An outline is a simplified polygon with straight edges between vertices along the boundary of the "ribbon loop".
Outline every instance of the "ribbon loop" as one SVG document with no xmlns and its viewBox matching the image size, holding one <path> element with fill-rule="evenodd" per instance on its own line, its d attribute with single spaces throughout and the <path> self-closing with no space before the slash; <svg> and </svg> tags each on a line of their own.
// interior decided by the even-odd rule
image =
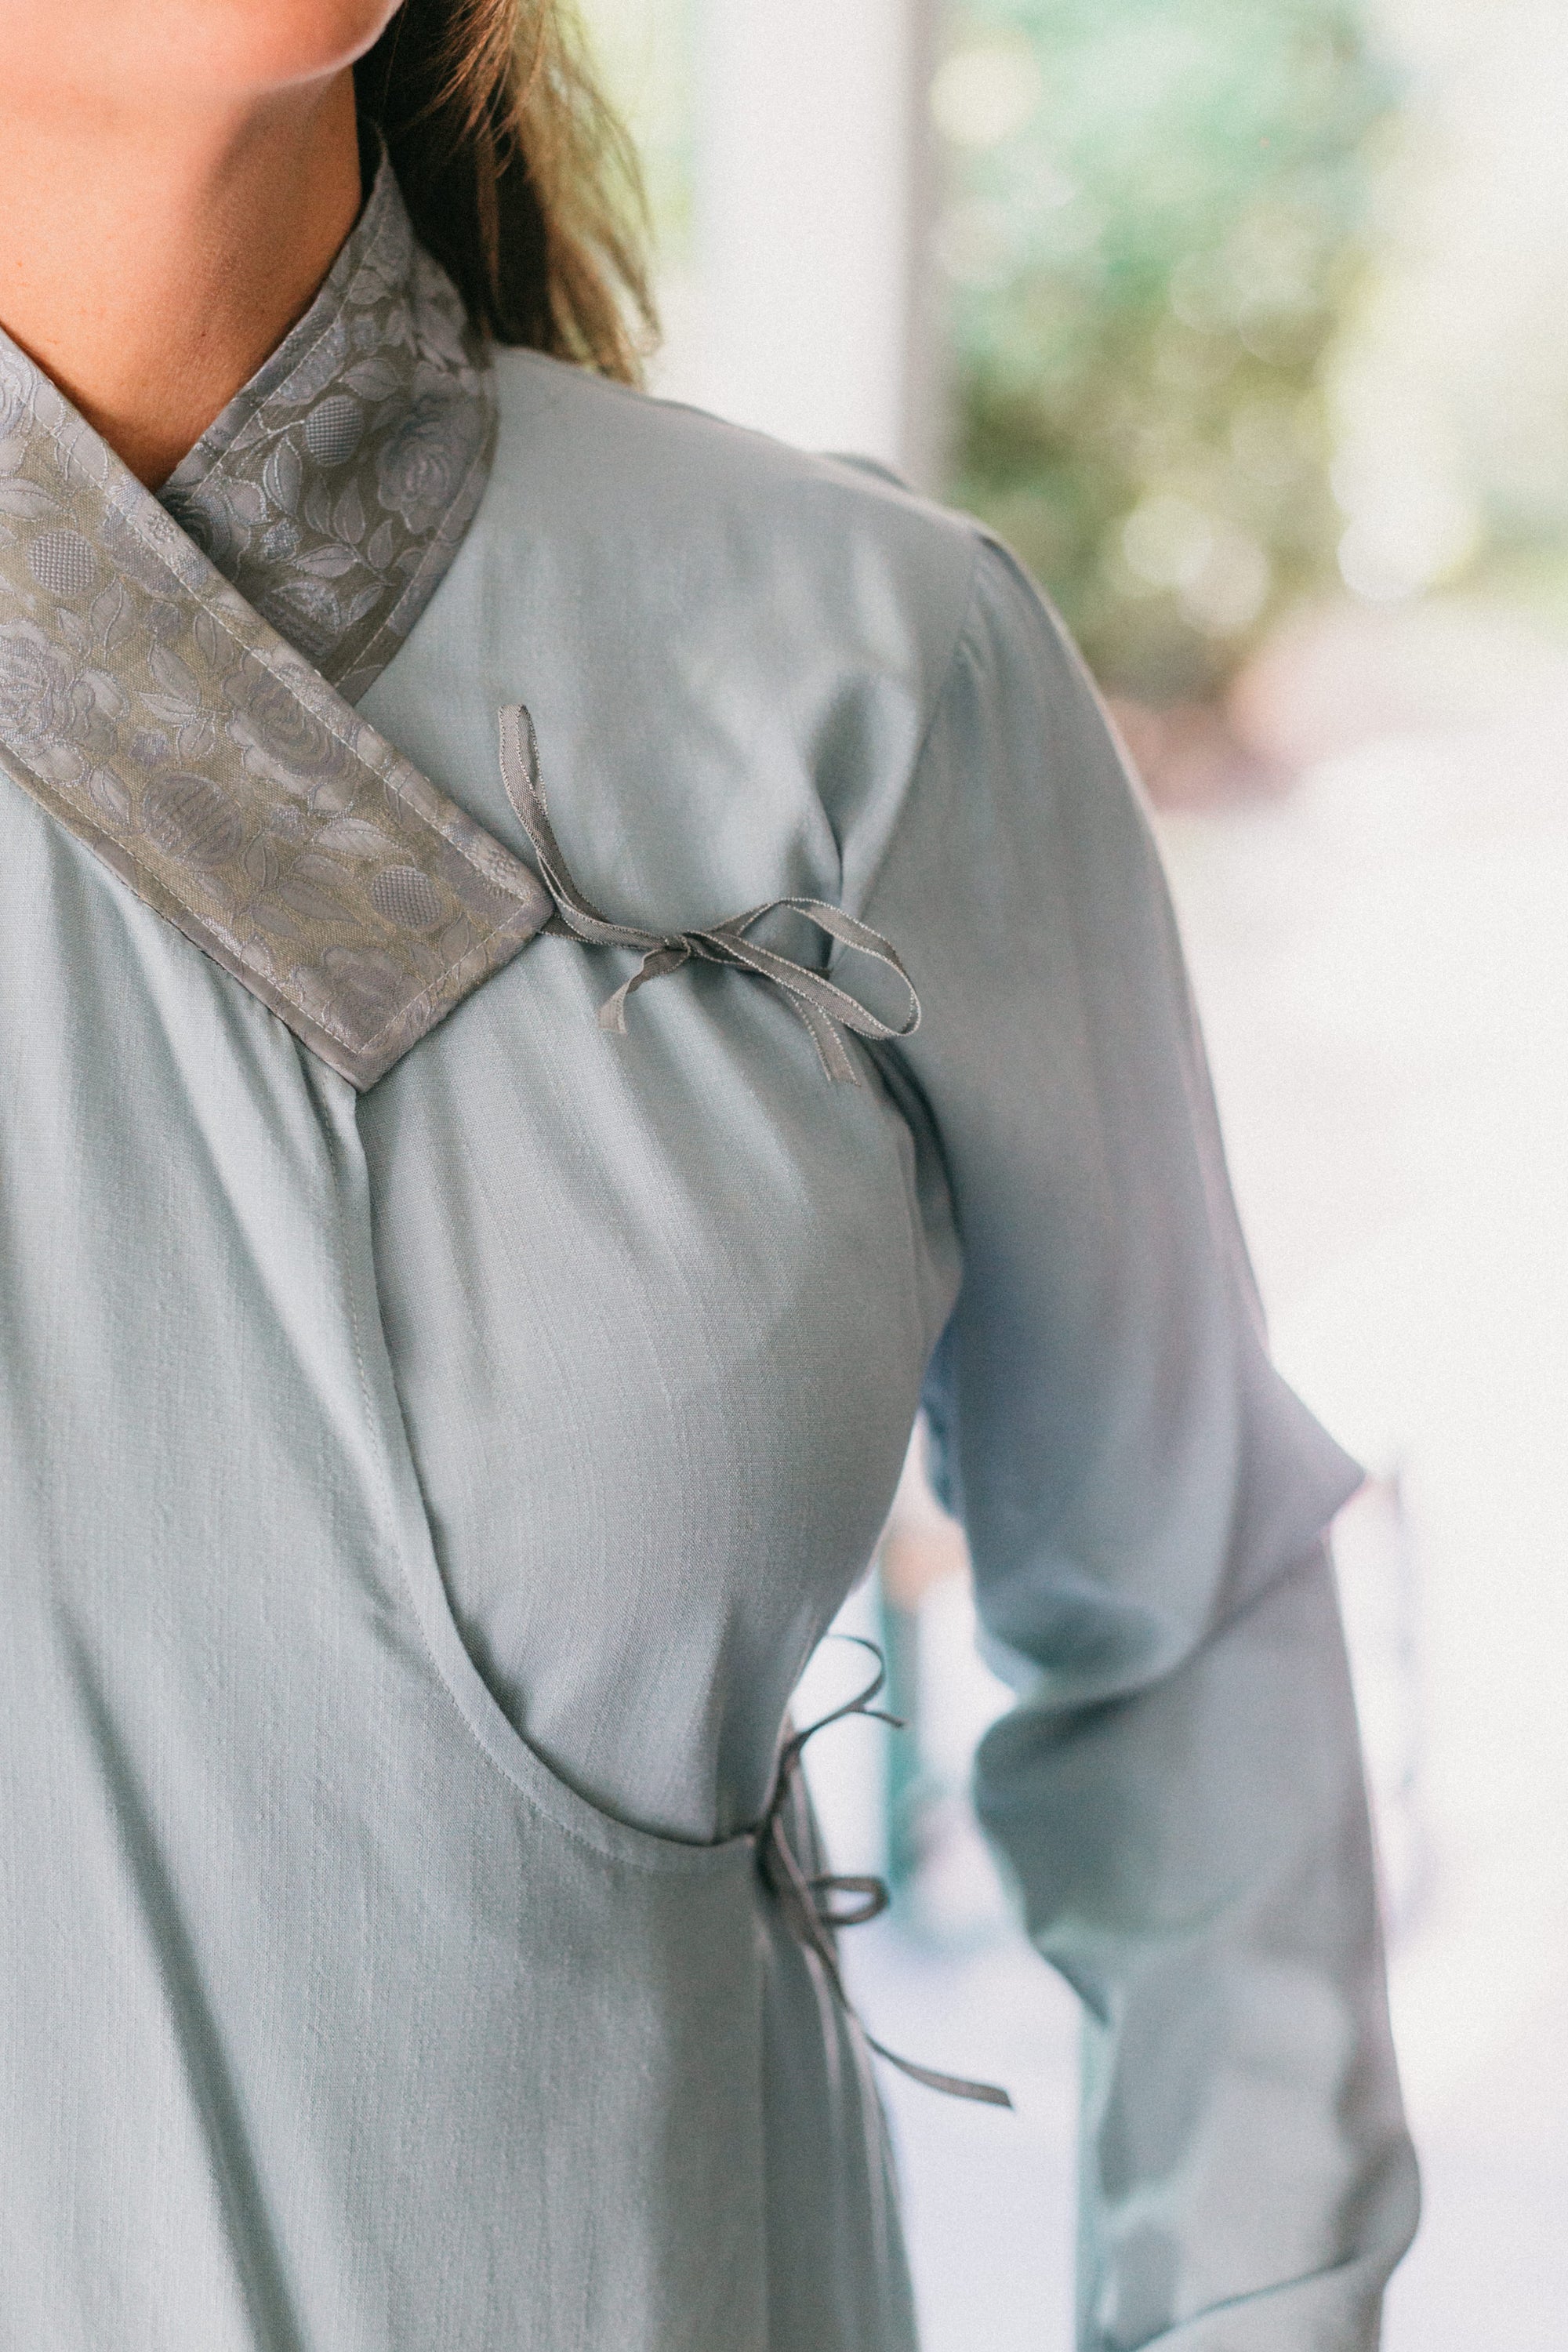
<svg viewBox="0 0 1568 2352">
<path fill-rule="evenodd" d="M 664 934 L 609 920 L 585 898 L 575 884 L 551 825 L 541 781 L 537 738 L 529 710 L 520 704 L 504 707 L 500 715 L 500 770 L 506 791 L 534 852 L 541 877 L 556 905 L 558 928 L 588 944 L 626 949 L 641 954 L 641 964 L 601 1008 L 598 1025 L 609 1032 L 626 1034 L 628 1000 L 639 988 L 696 959 L 747 971 L 776 986 L 808 1032 L 829 1079 L 858 1085 L 860 1079 L 845 1033 L 879 1044 L 913 1034 L 921 1018 L 918 997 L 895 948 L 869 927 L 830 903 L 801 895 L 771 900 L 709 929 Z M 750 936 L 766 917 L 782 912 L 795 913 L 841 946 L 879 963 L 900 983 L 907 1001 L 901 1022 L 887 1023 L 823 973 L 785 956 Z"/>
<path fill-rule="evenodd" d="M 831 1931 L 868 1923 L 889 1907 L 891 1897 L 885 1881 L 874 1875 L 821 1874 L 812 1876 L 807 1883 L 823 1925 Z M 835 1898 L 841 1895 L 859 1898 L 847 1908 L 836 1907 Z"/>
<path fill-rule="evenodd" d="M 772 1800 L 755 1832 L 760 1867 L 795 1933 L 817 1960 L 839 2005 L 862 2033 L 868 2048 L 908 2077 L 944 2095 L 1009 2109 L 1014 2106 L 1010 2095 L 1003 2087 L 929 2069 L 893 2052 L 865 2032 L 844 1983 L 833 1936 L 835 1930 L 863 1924 L 887 1909 L 890 1899 L 885 1881 L 871 1875 L 806 1874 L 789 1842 L 784 1820 L 807 1742 L 831 1725 L 853 1716 L 877 1720 L 902 1729 L 900 1719 L 871 1705 L 885 1685 L 886 1665 L 877 1645 L 858 1635 L 842 1636 L 868 1651 L 876 1660 L 876 1674 L 861 1692 L 785 1740 L 782 1748 Z M 833 1897 L 839 1893 L 858 1898 L 848 1910 L 836 1908 Z"/>
</svg>

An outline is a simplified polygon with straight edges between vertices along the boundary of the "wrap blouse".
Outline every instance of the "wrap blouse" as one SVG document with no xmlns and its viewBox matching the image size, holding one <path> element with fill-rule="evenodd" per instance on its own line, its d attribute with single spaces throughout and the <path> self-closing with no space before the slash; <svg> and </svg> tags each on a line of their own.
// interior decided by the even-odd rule
<svg viewBox="0 0 1568 2352">
<path fill-rule="evenodd" d="M 1322 1531 L 1356 1475 L 1269 1368 L 1150 829 L 1083 668 L 1027 578 L 984 532 L 860 468 L 801 454 L 529 352 L 478 351 L 386 173 L 314 308 L 164 489 L 143 493 L 12 346 L 0 361 L 0 2347 L 62 2352 L 908 2352 L 915 2338 L 871 2060 L 756 1862 L 791 1687 L 876 1543 L 923 1394 L 948 1497 L 967 1528 L 989 1650 L 1019 1695 L 981 1752 L 979 1804 L 1022 1885 L 1031 1934 L 1086 2006 L 1080 2342 L 1086 2352 L 1362 2352 L 1414 2215 L 1413 2173 L 1392 2064 L 1356 1736 Z M 577 889 L 612 919 L 672 939 L 800 895 L 863 919 L 902 957 L 923 1017 L 890 1041 L 835 1030 L 858 1082 L 832 1081 L 786 990 L 696 959 L 639 990 L 616 1036 L 595 1018 L 637 956 L 562 933 L 497 763 L 498 712 L 531 711 L 552 824 Z M 830 977 L 898 1029 L 896 974 L 835 946 Z M 787 912 L 762 932 L 812 973 L 825 954 Z"/>
</svg>

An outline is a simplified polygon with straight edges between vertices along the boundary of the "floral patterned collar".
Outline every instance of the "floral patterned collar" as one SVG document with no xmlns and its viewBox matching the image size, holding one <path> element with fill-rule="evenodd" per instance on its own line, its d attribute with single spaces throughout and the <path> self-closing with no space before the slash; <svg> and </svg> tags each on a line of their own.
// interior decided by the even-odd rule
<svg viewBox="0 0 1568 2352">
<path fill-rule="evenodd" d="M 364 209 L 309 310 L 183 460 L 158 494 L 163 506 L 242 595 L 352 703 L 360 699 L 402 644 L 446 573 L 479 506 L 493 457 L 496 400 L 483 346 L 449 278 L 417 244 L 390 164 L 383 155 Z"/>
<path fill-rule="evenodd" d="M 430 783 L 353 705 L 401 643 L 447 568 L 485 485 L 494 426 L 489 382 L 448 282 L 416 247 L 395 184 L 383 166 L 365 213 L 311 310 L 155 498 L 21 348 L 0 330 L 0 771 L 354 1087 L 368 1087 L 537 934 L 554 911 L 551 893 L 528 866 Z"/>
</svg>

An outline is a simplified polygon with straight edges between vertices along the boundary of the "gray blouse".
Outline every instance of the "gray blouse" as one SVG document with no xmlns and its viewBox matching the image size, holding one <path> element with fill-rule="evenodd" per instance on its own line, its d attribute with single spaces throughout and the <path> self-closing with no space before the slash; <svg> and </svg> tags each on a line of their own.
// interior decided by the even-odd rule
<svg viewBox="0 0 1568 2352">
<path fill-rule="evenodd" d="M 1144 816 L 1080 664 L 1012 558 L 977 529 L 892 487 L 525 353 L 447 352 L 462 382 L 445 425 L 416 322 L 441 294 L 385 178 L 288 363 L 272 362 L 168 486 L 177 532 L 14 353 L 0 476 L 0 2347 L 123 2352 L 910 2352 L 914 2332 L 870 2061 L 756 1863 L 790 1690 L 878 1538 L 921 1395 L 973 1551 L 985 1639 L 1019 1697 L 981 1753 L 980 1807 L 1022 1882 L 1033 1937 L 1087 2011 L 1080 2341 L 1086 2352 L 1363 2352 L 1415 2207 L 1392 2059 L 1355 1731 L 1322 1530 L 1356 1475 L 1268 1367 L 1168 908 Z M 639 990 L 616 1036 L 595 1017 L 637 958 L 559 931 L 496 760 L 498 713 L 531 710 L 552 824 L 578 888 L 607 916 L 662 937 L 802 895 L 862 918 L 902 956 L 923 1015 L 907 1038 L 845 1045 L 859 1083 L 832 1083 L 784 992 L 747 972 L 691 961 Z M 105 578 L 34 607 L 40 498 L 65 499 Z M 385 590 L 332 635 L 320 595 L 333 533 L 424 591 Z M 133 600 L 132 635 L 86 652 L 73 639 L 112 572 Z M 837 950 L 831 976 L 898 1026 L 896 976 Z M 184 721 L 147 715 L 162 646 L 191 681 Z M 386 1017 L 392 1059 L 374 1076 L 333 1038 Z M 761 934 L 812 970 L 819 937 L 785 912 Z M 40 670 L 64 681 L 44 725 L 26 681 Z M 413 498 L 422 448 L 447 495 Z"/>
</svg>

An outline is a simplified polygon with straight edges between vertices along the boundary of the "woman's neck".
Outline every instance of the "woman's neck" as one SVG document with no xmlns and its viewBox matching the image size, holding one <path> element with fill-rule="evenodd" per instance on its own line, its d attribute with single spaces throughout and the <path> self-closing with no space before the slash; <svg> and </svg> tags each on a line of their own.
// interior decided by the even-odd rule
<svg viewBox="0 0 1568 2352">
<path fill-rule="evenodd" d="M 109 119 L 64 89 L 45 108 L 0 94 L 0 321 L 147 486 L 160 484 L 309 305 L 359 212 L 361 187 L 352 73 L 343 69 L 321 83 L 299 85 L 216 120 L 206 110 L 152 116 L 140 108 Z"/>
</svg>

